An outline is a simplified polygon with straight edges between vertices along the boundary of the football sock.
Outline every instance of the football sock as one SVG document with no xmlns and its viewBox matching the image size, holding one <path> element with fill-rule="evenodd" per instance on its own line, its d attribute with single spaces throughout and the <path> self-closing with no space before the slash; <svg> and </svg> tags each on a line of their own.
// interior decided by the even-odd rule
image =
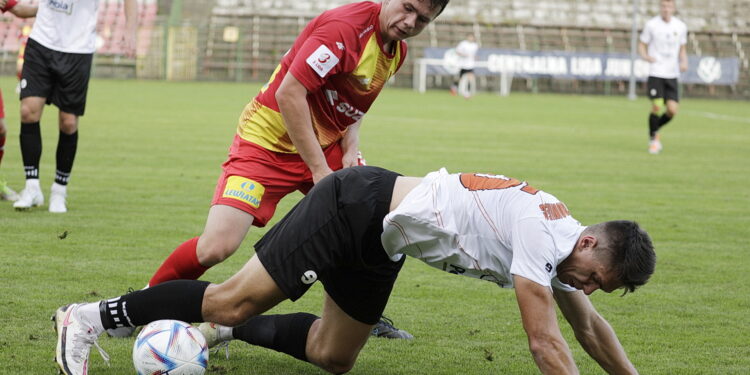
<svg viewBox="0 0 750 375">
<path fill-rule="evenodd" d="M 0 162 L 1 164 L 4 153 L 4 147 L 6 139 L 6 135 L 5 134 L 1 134 L 3 135 L 0 135 Z"/>
<path fill-rule="evenodd" d="M 71 134 L 67 134 L 60 131 L 59 136 L 56 154 L 56 167 L 55 182 L 61 185 L 67 185 L 70 176 L 77 148 L 78 138 L 78 131 Z"/>
<path fill-rule="evenodd" d="M 21 123 L 20 140 L 20 144 L 26 179 L 39 179 L 39 166 L 42 150 L 42 141 L 39 122 L 32 123 Z"/>
<path fill-rule="evenodd" d="M 649 116 L 649 134 L 651 139 L 653 139 L 655 135 L 659 128 L 659 116 L 655 114 L 651 113 Z"/>
<path fill-rule="evenodd" d="M 187 280 L 175 280 L 153 287 L 137 291 L 116 298 L 99 301 L 99 311 L 103 327 L 109 329 L 138 326 L 162 319 L 174 319 L 191 323 L 203 321 L 201 312 L 203 298 L 206 288 L 211 284 L 207 281 Z"/>
<path fill-rule="evenodd" d="M 197 257 L 197 244 L 199 237 L 195 237 L 185 242 L 176 248 L 162 264 L 157 270 L 149 282 L 149 286 L 154 286 L 167 281 L 172 280 L 185 279 L 194 280 L 198 278 L 210 268 L 200 264 Z"/>
<path fill-rule="evenodd" d="M 672 120 L 672 117 L 670 116 L 666 113 L 664 113 L 659 119 L 658 126 L 659 124 L 659 128 L 663 127 L 665 125 L 670 121 Z"/>
<path fill-rule="evenodd" d="M 299 312 L 291 314 L 279 315 L 260 315 L 252 318 L 243 325 L 234 328 L 232 333 L 234 338 L 256 345 L 275 350 L 292 356 L 303 361 L 307 361 L 305 349 L 309 330 L 315 320 L 320 319 L 312 314 Z"/>
</svg>

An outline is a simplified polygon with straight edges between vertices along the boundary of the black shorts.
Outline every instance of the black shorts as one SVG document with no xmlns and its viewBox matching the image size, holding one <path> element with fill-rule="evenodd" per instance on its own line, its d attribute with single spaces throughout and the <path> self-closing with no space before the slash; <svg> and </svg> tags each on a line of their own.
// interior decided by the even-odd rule
<svg viewBox="0 0 750 375">
<path fill-rule="evenodd" d="M 382 222 L 388 212 L 397 173 L 375 167 L 363 166 L 342 169 L 323 179 L 278 223 L 255 244 L 257 256 L 282 291 L 293 301 L 301 297 L 315 281 L 320 280 L 326 291 L 341 309 L 353 318 L 366 324 L 375 324 L 381 317 L 398 274 L 403 264 L 403 258 L 397 262 L 392 262 L 383 249 L 380 237 L 383 230 Z"/>
<path fill-rule="evenodd" d="M 25 50 L 23 71 L 22 70 L 20 98 L 31 97 L 41 97 L 46 98 L 46 103 L 55 105 L 62 111 L 80 116 L 84 114 L 93 54 L 85 54 L 61 52 L 47 48 L 32 39 L 29 39 Z"/>
<path fill-rule="evenodd" d="M 474 69 L 465 69 L 461 68 L 459 72 L 459 78 L 464 76 L 465 74 L 469 73 L 473 73 L 474 71 Z"/>
<path fill-rule="evenodd" d="M 672 100 L 679 103 L 679 95 L 677 79 L 668 79 L 650 76 L 649 76 L 647 81 L 648 95 L 650 99 L 662 98 L 665 100 Z"/>
</svg>

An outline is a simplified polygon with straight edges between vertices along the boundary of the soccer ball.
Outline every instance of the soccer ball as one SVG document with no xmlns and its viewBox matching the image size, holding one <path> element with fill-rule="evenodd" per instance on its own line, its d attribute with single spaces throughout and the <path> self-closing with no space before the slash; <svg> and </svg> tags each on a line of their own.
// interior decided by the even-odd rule
<svg viewBox="0 0 750 375">
<path fill-rule="evenodd" d="M 205 338 L 198 329 L 187 323 L 175 320 L 159 320 L 146 325 L 136 339 L 133 350 L 133 364 L 139 375 L 203 375 L 206 369 L 209 355 Z"/>
</svg>

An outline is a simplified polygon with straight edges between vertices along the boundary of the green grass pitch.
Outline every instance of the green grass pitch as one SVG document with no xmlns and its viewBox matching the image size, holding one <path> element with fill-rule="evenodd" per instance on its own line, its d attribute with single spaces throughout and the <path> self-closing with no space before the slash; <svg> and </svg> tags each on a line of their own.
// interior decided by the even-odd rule
<svg viewBox="0 0 750 375">
<path fill-rule="evenodd" d="M 653 236 L 658 256 L 656 273 L 649 284 L 631 295 L 595 293 L 591 300 L 614 327 L 630 358 L 642 374 L 746 374 L 750 369 L 750 300 L 748 296 L 750 256 L 750 106 L 743 102 L 684 99 L 678 117 L 663 130 L 664 153 L 648 155 L 646 125 L 649 103 L 641 98 L 512 94 L 505 98 L 486 93 L 467 101 L 435 90 L 421 96 L 410 90 L 387 88 L 364 119 L 360 146 L 369 163 L 417 176 L 445 166 L 449 171 L 500 173 L 521 179 L 562 199 L 583 224 L 621 218 L 638 220 Z M 256 94 L 259 84 L 94 80 L 91 84 L 86 116 L 81 119 L 79 146 L 69 190 L 69 214 L 53 215 L 44 208 L 18 214 L 9 202 L 0 202 L 0 374 L 53 374 L 55 338 L 49 316 L 62 304 L 112 297 L 143 286 L 161 261 L 181 242 L 201 232 L 213 190 L 243 106 Z M 536 374 L 512 291 L 499 289 L 493 284 L 446 274 L 409 259 L 398 280 L 385 314 L 417 337 L 416 341 L 369 340 L 352 374 Z M 231 345 L 231 357 L 211 356 L 209 374 L 322 374 L 317 368 L 277 353 L 236 342 Z M 16 190 L 24 184 L 18 143 L 19 117 L 12 76 L 0 79 L 5 96 L 9 136 L 0 172 Z M 113 358 L 109 369 L 94 350 L 91 355 L 91 374 L 132 374 L 131 353 L 133 339 L 100 338 L 100 342 Z M 47 198 L 52 181 L 57 133 L 57 109 L 47 106 L 42 121 L 44 148 L 40 179 Z M 222 282 L 250 258 L 253 244 L 265 231 L 254 228 L 237 254 L 205 275 L 202 279 Z M 322 289 L 318 284 L 297 303 L 283 303 L 273 312 L 320 311 Z M 559 320 L 582 374 L 602 373 L 575 341 L 566 322 Z M 295 194 L 282 201 L 275 222 L 302 196 Z"/>
</svg>

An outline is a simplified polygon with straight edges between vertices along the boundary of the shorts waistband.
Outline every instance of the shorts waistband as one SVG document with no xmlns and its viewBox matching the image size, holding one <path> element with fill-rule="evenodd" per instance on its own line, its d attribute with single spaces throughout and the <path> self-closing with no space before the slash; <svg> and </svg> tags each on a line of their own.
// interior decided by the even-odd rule
<svg viewBox="0 0 750 375">
<path fill-rule="evenodd" d="M 382 212 L 386 215 L 390 210 L 390 205 L 392 198 L 394 186 L 397 178 L 402 175 L 395 172 L 383 169 L 383 171 L 377 183 L 378 184 L 377 207 L 377 212 Z"/>
</svg>

